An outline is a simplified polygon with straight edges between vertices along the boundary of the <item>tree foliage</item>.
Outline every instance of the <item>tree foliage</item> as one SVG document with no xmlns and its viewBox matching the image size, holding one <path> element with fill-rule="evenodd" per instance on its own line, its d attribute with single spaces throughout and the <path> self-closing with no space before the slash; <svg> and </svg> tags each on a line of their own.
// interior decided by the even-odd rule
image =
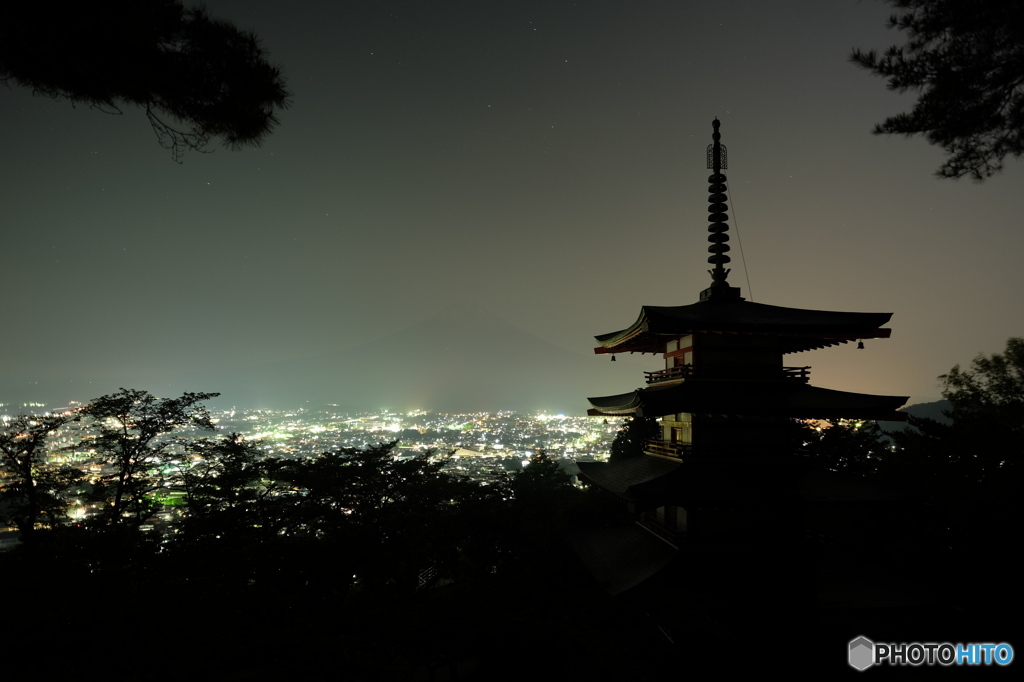
<svg viewBox="0 0 1024 682">
<path fill-rule="evenodd" d="M 565 530 L 567 518 L 580 493 L 572 485 L 570 478 L 557 459 L 553 458 L 544 450 L 539 450 L 532 456 L 525 467 L 509 476 L 500 488 L 500 493 L 516 520 L 515 528 L 509 527 L 504 536 L 511 541 L 511 546 L 519 549 L 518 554 L 530 554 L 521 549 L 532 544 L 551 543 L 553 534 L 560 536 Z"/>
<path fill-rule="evenodd" d="M 184 524 L 185 536 L 221 535 L 241 531 L 247 538 L 253 536 L 252 529 L 259 529 L 260 534 L 278 531 L 273 521 L 275 511 L 273 501 L 274 495 L 280 492 L 280 486 L 268 477 L 269 467 L 259 447 L 259 442 L 247 440 L 240 434 L 232 433 L 220 439 L 198 439 L 187 444 L 186 461 L 182 462 L 178 483 L 185 492 L 187 515 Z"/>
<path fill-rule="evenodd" d="M 1016 438 L 1024 436 L 1024 338 L 1009 338 L 1004 354 L 997 353 L 990 356 L 980 355 L 973 360 L 969 368 L 963 369 L 958 365 L 953 367 L 949 373 L 940 377 L 944 384 L 943 396 L 952 404 L 954 417 L 959 420 L 982 419 L 992 428 L 997 428 Z"/>
<path fill-rule="evenodd" d="M 805 425 L 801 432 L 802 438 L 801 449 L 815 460 L 833 471 L 864 475 L 873 473 L 879 459 L 887 450 L 882 431 L 875 421 L 862 422 L 858 421 L 836 420 L 820 426 Z"/>
<path fill-rule="evenodd" d="M 80 418 L 72 412 L 37 416 L 22 415 L 4 423 L 0 435 L 0 521 L 12 523 L 17 526 L 26 545 L 32 542 L 36 525 L 42 520 L 52 526 L 64 513 L 67 507 L 66 492 L 82 479 L 81 471 L 66 465 L 51 465 L 47 460 L 47 439 L 63 426 Z"/>
<path fill-rule="evenodd" d="M 1006 156 L 1021 157 L 1024 147 L 1024 2 L 1013 0 L 993 2 L 965 2 L 961 0 L 888 0 L 898 11 L 891 16 L 888 25 L 906 33 L 906 44 L 892 46 L 880 55 L 877 51 L 855 49 L 850 57 L 854 63 L 885 79 L 889 88 L 898 92 L 915 91 L 921 93 L 911 111 L 887 118 L 875 127 L 875 134 L 923 135 L 929 142 L 946 150 L 949 156 L 936 175 L 949 179 L 967 176 L 980 181 L 1002 170 Z"/>
<path fill-rule="evenodd" d="M 283 651 L 314 651 L 299 662 L 282 659 L 272 674 L 314 679 L 342 676 L 346 679 L 427 679 L 439 665 L 447 665 L 455 677 L 461 660 L 491 656 L 487 674 L 507 670 L 507 654 L 492 642 L 511 641 L 523 631 L 574 632 L 590 623 L 589 600 L 564 600 L 564 585 L 551 575 L 571 575 L 579 567 L 564 545 L 565 516 L 579 497 L 558 462 L 539 452 L 523 470 L 491 486 L 445 473 L 443 455 L 398 450 L 393 442 L 308 456 L 266 456 L 261 445 L 235 434 L 205 438 L 189 430 L 212 424 L 202 402 L 213 394 L 188 393 L 174 399 L 158 399 L 146 392 L 122 389 L 79 410 L 85 437 L 75 452 L 91 451 L 96 457 L 85 467 L 102 505 L 81 520 L 36 532 L 38 541 L 0 556 L 0 572 L 11 586 L 67 584 L 89 604 L 100 604 L 147 623 L 202 624 L 217 643 L 182 659 L 209 677 L 238 676 L 238 661 L 255 661 L 243 674 L 266 677 L 268 663 L 260 657 L 268 637 Z M 14 589 L 4 605 L 25 631 L 42 632 L 53 627 L 53 614 L 67 608 L 67 590 Z M 24 439 L 34 419 L 8 422 L 13 447 L 40 453 L 60 422 L 35 423 L 37 439 Z M 186 504 L 162 509 L 171 520 L 149 531 L 139 530 L 169 484 L 184 493 Z M 107 678 L 152 664 L 150 648 L 126 647 L 118 651 L 118 668 L 102 669 Z M 60 659 L 51 671 L 68 677 L 80 672 L 80 662 Z M 45 639 L 28 638 L 26 651 L 40 659 Z M 567 615 L 582 603 L 585 615 L 569 622 Z M 450 648 L 453 637 L 467 646 Z"/>
<path fill-rule="evenodd" d="M 937 448 L 945 452 L 948 463 L 946 467 L 955 480 L 962 481 L 964 489 L 982 491 L 994 499 L 1015 497 L 1020 493 L 1021 473 L 1024 469 L 1024 354 L 1024 338 L 1010 338 L 1004 353 L 977 356 L 968 368 L 956 366 L 940 378 L 944 385 L 943 396 L 952 406 L 947 415 L 952 421 L 951 425 L 919 424 L 920 433 L 935 440 Z"/>
<path fill-rule="evenodd" d="M 218 394 L 188 392 L 177 398 L 160 399 L 145 391 L 122 389 L 64 416 L 16 418 L 2 431 L 3 514 L 21 527 L 33 528 L 40 515 L 56 518 L 69 501 L 55 486 L 58 468 L 44 462 L 45 441 L 70 421 L 81 419 L 83 437 L 70 449 L 89 459 L 85 514 L 73 526 L 58 527 L 47 535 L 50 546 L 110 564 L 113 572 L 140 561 L 146 563 L 156 546 L 190 565 L 189 576 L 235 591 L 253 585 L 276 594 L 297 589 L 306 595 L 320 590 L 343 596 L 358 584 L 360 594 L 396 598 L 438 581 L 486 579 L 495 573 L 508 574 L 531 549 L 561 535 L 565 509 L 574 492 L 559 464 L 540 451 L 521 472 L 488 486 L 443 472 L 446 457 L 435 453 L 399 454 L 395 441 L 362 448 L 347 448 L 303 458 L 265 456 L 259 444 L 235 434 L 213 439 L 193 432 L 214 428 L 204 401 Z M 160 511 L 160 531 L 143 533 Z"/>
<path fill-rule="evenodd" d="M 220 394 L 214 393 L 185 393 L 180 398 L 160 399 L 145 391 L 122 389 L 116 393 L 98 398 L 82 409 L 82 415 L 88 418 L 93 431 L 82 443 L 82 447 L 94 451 L 97 457 L 107 468 L 107 472 L 94 482 L 93 496 L 104 507 L 100 518 L 105 525 L 129 524 L 137 527 L 149 519 L 160 504 L 158 498 L 169 477 L 175 478 L 188 443 L 176 445 L 166 436 L 176 429 L 186 426 L 209 430 L 214 429 L 208 411 L 201 403 Z"/>
<path fill-rule="evenodd" d="M 122 105 L 137 105 L 144 110 L 162 146 L 170 150 L 177 161 L 187 149 L 203 150 L 212 138 L 221 138 L 228 147 L 259 143 L 277 123 L 275 111 L 287 106 L 289 94 L 279 69 L 269 63 L 256 35 L 242 31 L 227 22 L 210 18 L 203 8 L 186 9 L 179 0 L 107 0 L 103 3 L 85 2 L 64 3 L 18 2 L 6 7 L 0 27 L 0 80 L 29 88 L 39 94 L 120 114 Z"/>
<path fill-rule="evenodd" d="M 911 429 L 891 434 L 899 447 L 897 453 L 887 461 L 886 470 L 903 472 L 908 478 L 912 476 L 939 499 L 979 499 L 988 504 L 1015 501 L 1019 496 L 1024 468 L 1024 338 L 1010 338 L 1004 353 L 977 356 L 968 367 L 954 366 L 948 373 L 939 377 L 943 385 L 943 396 L 952 407 L 944 413 L 950 423 L 910 416 Z"/>
<path fill-rule="evenodd" d="M 1015 546 L 1006 539 L 1020 536 L 1024 507 L 1024 338 L 1010 338 L 1005 352 L 975 357 L 968 368 L 957 365 L 941 378 L 944 396 L 952 406 L 945 414 L 951 421 L 943 424 L 933 419 L 910 418 L 911 429 L 891 434 L 898 446 L 882 473 L 893 473 L 922 487 L 932 503 L 944 513 L 945 540 L 942 545 L 950 551 L 950 577 L 968 584 L 986 581 L 1003 586 L 1019 584 L 1020 558 Z M 1020 602 L 1020 589 L 1011 589 L 1001 594 L 1000 609 L 1010 613 Z"/>
<path fill-rule="evenodd" d="M 644 442 L 648 440 L 654 440 L 660 437 L 660 426 L 655 418 L 630 416 L 620 429 L 613 441 L 610 454 L 610 460 L 617 460 L 643 456 L 644 452 Z"/>
</svg>

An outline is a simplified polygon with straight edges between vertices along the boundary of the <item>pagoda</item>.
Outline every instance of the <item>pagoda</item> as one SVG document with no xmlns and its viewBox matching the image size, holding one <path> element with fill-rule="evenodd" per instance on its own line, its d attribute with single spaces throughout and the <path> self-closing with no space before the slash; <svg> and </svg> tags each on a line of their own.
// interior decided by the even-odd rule
<svg viewBox="0 0 1024 682">
<path fill-rule="evenodd" d="M 809 367 L 784 365 L 785 355 L 871 339 L 888 338 L 891 313 L 833 312 L 782 307 L 746 301 L 728 281 L 729 245 L 725 146 L 720 143 L 719 121 L 715 119 L 707 156 L 709 175 L 708 222 L 711 283 L 693 304 L 674 306 L 643 306 L 636 322 L 621 330 L 597 336 L 596 354 L 650 353 L 662 356 L 664 367 L 646 374 L 646 386 L 628 393 L 590 398 L 590 415 L 658 417 L 661 437 L 644 443 L 644 455 L 605 463 L 580 462 L 581 478 L 624 501 L 641 525 L 676 546 L 685 542 L 772 536 L 799 529 L 801 503 L 825 487 L 828 495 L 842 497 L 841 483 L 814 481 L 800 457 L 797 420 L 820 419 L 902 420 L 905 416 L 895 411 L 908 400 L 905 396 L 868 395 L 816 387 L 809 383 Z"/>
</svg>

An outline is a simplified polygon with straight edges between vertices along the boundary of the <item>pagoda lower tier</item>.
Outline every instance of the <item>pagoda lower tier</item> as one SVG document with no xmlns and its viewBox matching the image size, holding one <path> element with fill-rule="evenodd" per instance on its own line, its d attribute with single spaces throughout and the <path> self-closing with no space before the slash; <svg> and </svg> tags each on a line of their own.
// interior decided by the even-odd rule
<svg viewBox="0 0 1024 682">
<path fill-rule="evenodd" d="M 740 381 L 691 381 L 661 386 L 653 386 L 618 395 L 588 398 L 592 406 L 588 415 L 659 417 L 681 413 L 754 417 L 786 417 L 796 419 L 861 419 L 903 421 L 907 416 L 896 411 L 908 400 L 908 396 L 884 396 L 831 390 L 793 381 Z"/>
</svg>

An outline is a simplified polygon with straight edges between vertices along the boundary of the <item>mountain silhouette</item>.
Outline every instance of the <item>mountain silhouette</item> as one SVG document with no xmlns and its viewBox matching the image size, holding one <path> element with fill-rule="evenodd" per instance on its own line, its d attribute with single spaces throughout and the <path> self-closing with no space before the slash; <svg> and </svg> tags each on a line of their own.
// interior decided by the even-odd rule
<svg viewBox="0 0 1024 682">
<path fill-rule="evenodd" d="M 555 346 L 503 320 L 480 305 L 452 307 L 397 332 L 331 354 L 206 374 L 202 379 L 203 390 L 220 391 L 228 403 L 241 406 L 287 406 L 333 404 L 348 412 L 389 408 L 398 410 L 425 409 L 444 412 L 496 411 L 500 410 L 561 412 L 581 415 L 588 405 L 585 397 L 632 389 L 642 376 L 634 363 L 609 363 L 607 358 L 593 355 L 585 345 L 578 354 Z"/>
</svg>

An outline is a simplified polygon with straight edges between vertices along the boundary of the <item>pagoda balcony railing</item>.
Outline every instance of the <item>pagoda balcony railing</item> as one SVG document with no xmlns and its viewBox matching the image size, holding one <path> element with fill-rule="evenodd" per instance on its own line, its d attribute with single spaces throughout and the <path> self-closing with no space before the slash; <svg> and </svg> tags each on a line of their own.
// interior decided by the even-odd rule
<svg viewBox="0 0 1024 682">
<path fill-rule="evenodd" d="M 693 445 L 689 443 L 681 443 L 662 440 L 649 440 L 644 442 L 644 451 L 650 454 L 681 460 L 686 455 L 693 451 Z"/>
<path fill-rule="evenodd" d="M 809 366 L 801 367 L 784 367 L 780 368 L 760 367 L 753 365 L 721 365 L 699 366 L 688 364 L 655 371 L 645 371 L 647 385 L 651 384 L 697 378 L 702 379 L 718 378 L 725 379 L 770 380 L 784 380 L 797 381 L 805 383 L 809 380 Z"/>
</svg>

